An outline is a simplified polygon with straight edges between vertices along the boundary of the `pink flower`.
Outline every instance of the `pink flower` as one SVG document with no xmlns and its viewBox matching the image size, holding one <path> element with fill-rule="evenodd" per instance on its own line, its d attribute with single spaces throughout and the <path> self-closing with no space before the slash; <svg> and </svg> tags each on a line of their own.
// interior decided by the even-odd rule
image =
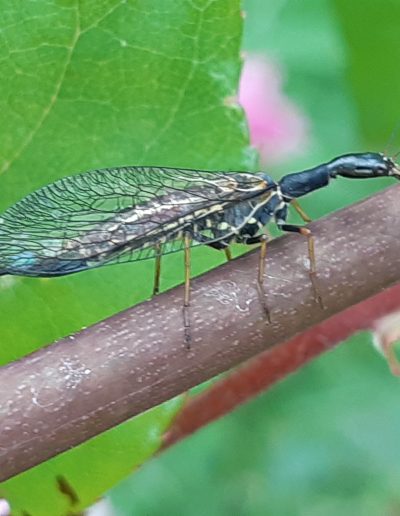
<svg viewBox="0 0 400 516">
<path fill-rule="evenodd" d="M 263 165 L 285 160 L 292 154 L 303 152 L 308 140 L 307 133 L 308 124 L 307 120 L 298 107 L 288 98 L 284 94 L 282 90 L 282 78 L 278 67 L 265 57 L 258 55 L 246 55 L 240 83 L 239 96 L 239 101 L 246 113 L 250 132 L 251 143 L 257 148 L 260 154 Z"/>
</svg>

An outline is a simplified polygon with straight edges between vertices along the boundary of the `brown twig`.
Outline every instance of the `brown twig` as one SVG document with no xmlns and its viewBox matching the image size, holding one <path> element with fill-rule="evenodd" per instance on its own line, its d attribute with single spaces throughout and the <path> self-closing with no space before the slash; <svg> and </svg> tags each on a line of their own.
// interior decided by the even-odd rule
<svg viewBox="0 0 400 516">
<path fill-rule="evenodd" d="M 322 311 L 314 300 L 307 270 L 306 245 L 302 236 L 286 236 L 270 243 L 266 272 L 266 288 L 273 324 L 267 324 L 256 292 L 258 252 L 251 253 L 210 272 L 192 282 L 191 313 L 192 350 L 185 350 L 182 317 L 182 286 L 95 325 L 0 370 L 0 480 L 4 480 L 57 454 L 232 367 L 266 349 L 288 340 L 310 327 L 400 281 L 399 185 L 310 225 L 316 237 L 319 288 L 326 308 Z"/>
</svg>

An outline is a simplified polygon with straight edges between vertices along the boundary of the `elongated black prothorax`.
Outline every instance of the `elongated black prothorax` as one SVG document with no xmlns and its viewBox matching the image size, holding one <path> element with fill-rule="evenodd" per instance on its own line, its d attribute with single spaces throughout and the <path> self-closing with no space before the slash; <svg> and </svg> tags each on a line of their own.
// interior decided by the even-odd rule
<svg viewBox="0 0 400 516">
<path fill-rule="evenodd" d="M 331 178 L 335 178 L 339 176 L 358 179 L 392 176 L 400 180 L 400 169 L 392 159 L 379 153 L 361 153 L 357 154 L 348 154 L 337 157 L 329 162 L 307 170 L 287 175 L 283 177 L 279 183 L 283 195 L 288 199 L 300 197 L 322 187 L 327 186 Z"/>
<path fill-rule="evenodd" d="M 62 276 L 106 265 L 155 258 L 154 294 L 159 290 L 162 255 L 184 249 L 185 271 L 184 321 L 186 344 L 190 342 L 190 324 L 188 307 L 190 300 L 190 248 L 201 243 L 224 251 L 230 260 L 229 244 L 236 242 L 261 245 L 259 269 L 256 283 L 263 309 L 269 320 L 269 315 L 264 288 L 264 273 L 267 237 L 265 233 L 265 225 L 273 219 L 281 230 L 299 233 L 307 238 L 310 263 L 310 275 L 315 298 L 322 304 L 315 280 L 316 268 L 313 236 L 307 227 L 287 224 L 288 206 L 292 204 L 306 222 L 310 221 L 295 199 L 328 185 L 330 179 L 339 176 L 350 178 L 368 178 L 390 176 L 400 179 L 400 169 L 392 159 L 376 153 L 342 155 L 329 162 L 308 170 L 286 175 L 278 183 L 265 173 L 231 172 L 211 172 L 173 168 L 151 167 L 122 167 L 90 171 L 61 179 L 30 194 L 6 210 L 0 217 L 0 274 L 40 277 Z"/>
</svg>

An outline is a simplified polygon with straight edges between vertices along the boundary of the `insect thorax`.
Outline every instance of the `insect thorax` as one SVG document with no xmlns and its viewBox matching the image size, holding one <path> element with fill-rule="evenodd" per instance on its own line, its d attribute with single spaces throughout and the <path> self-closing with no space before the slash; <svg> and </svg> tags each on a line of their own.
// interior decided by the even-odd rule
<svg viewBox="0 0 400 516">
<path fill-rule="evenodd" d="M 282 203 L 282 199 L 275 189 L 274 190 L 249 200 L 232 205 L 225 206 L 222 210 L 212 213 L 207 214 L 202 218 L 194 218 L 188 228 L 194 239 L 204 243 L 215 241 L 220 241 L 226 245 L 233 242 L 245 242 L 247 238 L 252 237 L 261 231 L 274 215 Z"/>
</svg>

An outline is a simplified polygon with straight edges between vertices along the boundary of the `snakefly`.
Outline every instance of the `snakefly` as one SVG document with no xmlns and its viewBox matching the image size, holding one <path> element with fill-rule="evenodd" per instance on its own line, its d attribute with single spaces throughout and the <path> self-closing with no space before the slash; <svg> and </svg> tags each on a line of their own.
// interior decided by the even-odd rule
<svg viewBox="0 0 400 516">
<path fill-rule="evenodd" d="M 315 280 L 316 271 L 313 236 L 308 228 L 287 223 L 288 205 L 292 203 L 305 221 L 309 221 L 295 199 L 327 185 L 331 179 L 340 176 L 351 178 L 366 178 L 390 176 L 400 179 L 400 168 L 392 159 L 378 153 L 345 154 L 314 168 L 284 176 L 279 182 L 264 173 L 232 172 L 211 172 L 173 168 L 133 166 L 95 170 L 61 179 L 28 195 L 7 209 L 0 217 L 0 274 L 40 277 L 62 276 L 105 265 L 155 258 L 154 295 L 159 291 L 161 256 L 183 249 L 185 266 L 185 285 L 183 309 L 185 340 L 188 347 L 190 342 L 189 302 L 190 298 L 190 250 L 192 246 L 204 244 L 224 251 L 230 259 L 229 245 L 234 242 L 249 244 L 260 243 L 260 256 L 257 282 L 261 303 L 269 319 L 269 313 L 265 298 L 263 283 L 267 238 L 263 228 L 272 219 L 281 230 L 299 233 L 307 238 L 311 280 L 316 300 L 320 299 Z"/>
</svg>

